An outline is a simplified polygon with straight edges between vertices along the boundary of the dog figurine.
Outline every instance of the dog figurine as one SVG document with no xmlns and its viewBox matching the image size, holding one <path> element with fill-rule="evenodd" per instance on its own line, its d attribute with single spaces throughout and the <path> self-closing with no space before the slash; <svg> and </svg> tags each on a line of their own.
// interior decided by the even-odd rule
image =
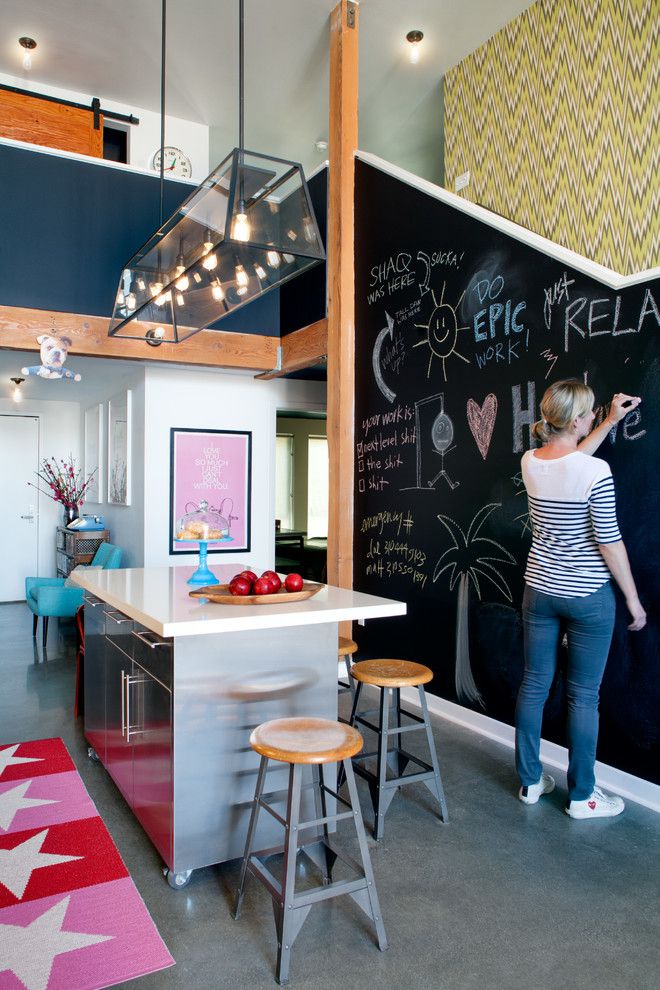
<svg viewBox="0 0 660 990">
<path fill-rule="evenodd" d="M 81 375 L 68 370 L 64 367 L 68 352 L 68 350 L 72 343 L 71 339 L 66 336 L 57 337 L 45 334 L 37 337 L 37 341 L 40 345 L 41 365 L 22 368 L 22 374 L 27 375 L 33 375 L 49 379 L 70 379 L 77 382 L 81 381 Z"/>
</svg>

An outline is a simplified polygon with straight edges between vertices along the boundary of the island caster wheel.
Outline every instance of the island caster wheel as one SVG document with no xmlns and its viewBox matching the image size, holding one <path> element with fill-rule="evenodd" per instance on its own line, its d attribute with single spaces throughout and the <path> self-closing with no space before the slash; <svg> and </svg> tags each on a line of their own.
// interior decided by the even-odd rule
<svg viewBox="0 0 660 990">
<path fill-rule="evenodd" d="M 193 871 L 189 870 L 178 873 L 173 872 L 167 868 L 163 868 L 163 873 L 170 887 L 175 890 L 181 890 L 189 884 Z"/>
<path fill-rule="evenodd" d="M 87 751 L 88 758 L 94 762 L 100 763 L 100 759 L 94 748 L 90 746 Z"/>
</svg>

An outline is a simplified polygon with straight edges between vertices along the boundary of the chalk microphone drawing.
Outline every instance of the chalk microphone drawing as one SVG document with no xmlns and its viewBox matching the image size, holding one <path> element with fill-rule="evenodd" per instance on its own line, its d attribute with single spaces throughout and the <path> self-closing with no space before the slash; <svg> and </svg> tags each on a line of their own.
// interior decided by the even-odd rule
<svg viewBox="0 0 660 990">
<path fill-rule="evenodd" d="M 494 393 L 489 393 L 480 407 L 474 399 L 469 398 L 467 404 L 467 417 L 469 426 L 478 448 L 483 459 L 486 460 L 491 440 L 498 408 L 497 398 Z"/>
<path fill-rule="evenodd" d="M 427 372 L 427 378 L 429 378 L 434 357 L 440 358 L 442 364 L 444 381 L 447 382 L 446 362 L 453 354 L 469 365 L 470 361 L 456 350 L 458 335 L 459 330 L 468 330 L 467 326 L 458 326 L 457 311 L 466 293 L 462 293 L 455 307 L 444 302 L 444 296 L 446 283 L 444 281 L 440 301 L 436 301 L 435 290 L 431 290 L 434 307 L 427 324 L 414 324 L 419 329 L 426 329 L 427 337 L 412 346 L 416 347 L 428 345 L 431 352 Z"/>
<path fill-rule="evenodd" d="M 483 699 L 475 683 L 470 664 L 469 645 L 469 581 L 473 583 L 479 599 L 482 598 L 479 577 L 488 579 L 511 603 L 512 594 L 507 581 L 493 563 L 516 563 L 514 556 L 500 544 L 490 538 L 477 535 L 489 517 L 502 503 L 483 505 L 476 513 L 470 523 L 466 534 L 456 521 L 441 513 L 437 517 L 451 537 L 453 545 L 444 552 L 437 562 L 433 574 L 434 584 L 445 571 L 449 570 L 449 587 L 451 591 L 459 583 L 457 599 L 455 653 L 455 687 L 458 700 L 471 702 L 485 707 Z M 501 556 L 488 551 L 492 546 Z"/>
<path fill-rule="evenodd" d="M 376 382 L 380 391 L 387 400 L 392 404 L 397 394 L 391 390 L 386 384 L 383 379 L 380 361 L 380 355 L 381 349 L 386 337 L 394 338 L 394 321 L 386 311 L 385 316 L 386 316 L 387 326 L 381 330 L 377 337 L 373 350 L 372 359 L 373 370 Z"/>
</svg>

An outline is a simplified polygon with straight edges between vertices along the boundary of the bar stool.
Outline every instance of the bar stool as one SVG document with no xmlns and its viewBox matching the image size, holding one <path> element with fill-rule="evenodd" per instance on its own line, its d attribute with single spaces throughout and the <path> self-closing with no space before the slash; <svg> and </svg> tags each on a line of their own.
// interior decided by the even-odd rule
<svg viewBox="0 0 660 990">
<path fill-rule="evenodd" d="M 350 658 L 357 650 L 357 644 L 354 640 L 340 636 L 338 642 L 338 662 L 344 664 L 347 680 L 346 682 L 339 680 L 338 683 L 339 689 L 338 693 L 341 694 L 350 691 L 354 697 L 355 691 L 355 686 L 350 674 L 352 663 Z M 346 721 L 341 718 L 340 721 Z"/>
<path fill-rule="evenodd" d="M 377 751 L 353 757 L 353 770 L 368 782 L 374 813 L 374 837 L 377 841 L 383 837 L 385 814 L 397 790 L 408 783 L 423 781 L 439 803 L 441 821 L 448 822 L 448 814 L 423 684 L 432 680 L 433 674 L 429 668 L 418 663 L 394 659 L 375 659 L 358 662 L 352 666 L 351 675 L 357 682 L 349 725 L 363 725 L 376 732 L 378 739 Z M 431 765 L 402 749 L 400 735 L 414 731 L 425 731 L 430 752 Z M 417 687 L 423 718 L 401 707 L 400 691 L 402 687 Z M 379 708 L 359 711 L 360 699 L 364 683 L 375 686 L 380 690 Z M 396 726 L 389 727 L 389 691 L 394 693 L 393 714 L 396 720 Z M 377 769 L 375 773 L 360 765 L 361 761 L 377 756 Z M 404 774 L 409 761 L 422 768 L 414 773 Z M 378 725 L 374 724 L 364 717 L 379 711 Z M 388 761 L 391 769 L 398 771 L 394 776 L 387 777 Z M 401 725 L 402 715 L 410 719 L 412 724 Z M 343 784 L 343 774 L 340 773 L 338 787 Z M 391 749 L 389 744 L 392 736 L 396 744 Z"/>
<path fill-rule="evenodd" d="M 251 873 L 266 887 L 273 899 L 278 942 L 276 977 L 278 984 L 285 985 L 288 981 L 291 948 L 313 904 L 348 893 L 374 924 L 380 951 L 388 947 L 361 815 L 351 759 L 362 747 L 363 741 L 358 731 L 348 725 L 320 718 L 286 718 L 272 720 L 257 727 L 250 736 L 250 745 L 261 758 L 233 917 L 239 917 L 247 874 Z M 319 843 L 318 828 L 322 826 L 321 851 L 325 854 L 321 864 L 323 883 L 296 894 L 295 888 L 298 839 L 303 831 L 313 828 L 318 835 L 311 842 Z M 286 816 L 282 817 L 267 800 L 278 795 L 263 793 L 269 760 L 290 764 Z M 252 849 L 260 808 L 272 815 L 285 829 L 284 848 L 254 854 Z M 339 850 L 329 835 L 328 824 L 352 818 L 356 830 L 361 863 Z M 303 766 L 312 764 L 317 818 L 300 822 L 300 809 Z M 324 764 L 342 763 L 348 788 L 348 802 L 324 782 Z M 283 879 L 281 884 L 265 865 L 265 857 L 284 852 Z M 332 881 L 332 869 L 337 857 L 347 864 L 357 876 L 354 880 Z M 349 810 L 329 815 L 326 799 L 328 795 Z M 310 850 L 301 845 L 301 850 L 318 866 L 318 861 Z"/>
</svg>

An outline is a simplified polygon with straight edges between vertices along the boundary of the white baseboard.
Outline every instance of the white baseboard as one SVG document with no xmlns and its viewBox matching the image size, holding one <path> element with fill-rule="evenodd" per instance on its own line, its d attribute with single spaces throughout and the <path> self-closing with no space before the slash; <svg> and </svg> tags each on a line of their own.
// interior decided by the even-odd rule
<svg viewBox="0 0 660 990">
<path fill-rule="evenodd" d="M 514 728 L 511 726 L 427 692 L 428 707 L 431 712 L 449 721 L 462 726 L 514 749 Z M 660 786 L 597 761 L 595 767 L 597 785 L 660 813 Z M 543 763 L 566 772 L 568 764 L 568 753 L 566 748 L 542 739 L 540 756 Z M 401 693 L 407 704 L 418 706 L 418 692 L 414 689 L 403 689 Z"/>
</svg>

